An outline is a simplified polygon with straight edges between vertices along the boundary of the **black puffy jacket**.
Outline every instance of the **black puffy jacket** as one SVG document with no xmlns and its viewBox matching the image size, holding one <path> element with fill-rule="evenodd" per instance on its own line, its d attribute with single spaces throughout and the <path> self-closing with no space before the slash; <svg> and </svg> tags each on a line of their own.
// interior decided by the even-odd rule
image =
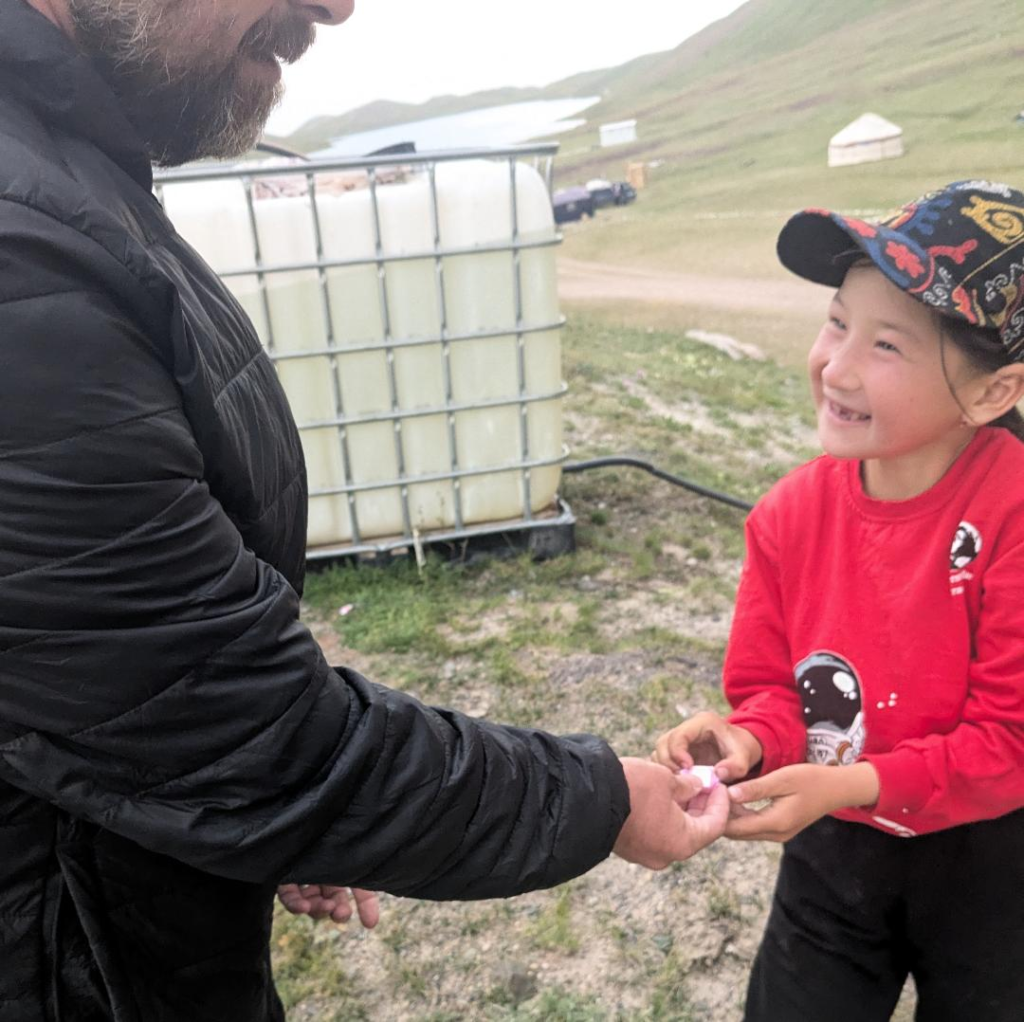
<svg viewBox="0 0 1024 1022">
<path fill-rule="evenodd" d="M 0 0 L 0 1021 L 251 1022 L 282 1017 L 269 973 L 268 942 L 274 887 L 282 879 L 350 884 L 427 898 L 482 899 L 557 884 L 606 857 L 629 807 L 622 771 L 610 750 L 596 739 L 501 728 L 422 705 L 328 664 L 298 618 L 304 559 L 306 489 L 299 441 L 276 376 L 243 313 L 203 262 L 175 233 L 151 194 L 150 166 L 110 92 L 61 32 L 20 0 Z"/>
</svg>

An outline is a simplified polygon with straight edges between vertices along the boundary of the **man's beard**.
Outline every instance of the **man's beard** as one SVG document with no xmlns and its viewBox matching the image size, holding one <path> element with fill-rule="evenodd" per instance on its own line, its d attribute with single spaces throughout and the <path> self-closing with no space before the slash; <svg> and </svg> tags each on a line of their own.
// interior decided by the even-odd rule
<svg viewBox="0 0 1024 1022">
<path fill-rule="evenodd" d="M 216 50 L 219 33 L 210 18 L 211 0 L 68 0 L 78 46 L 87 54 L 115 93 L 126 116 L 141 137 L 153 162 L 171 167 L 203 157 L 235 157 L 252 147 L 283 90 L 280 83 L 243 70 L 249 58 L 295 62 L 313 42 L 316 29 L 307 19 L 296 16 L 278 22 L 265 17 L 249 29 L 233 54 Z"/>
</svg>

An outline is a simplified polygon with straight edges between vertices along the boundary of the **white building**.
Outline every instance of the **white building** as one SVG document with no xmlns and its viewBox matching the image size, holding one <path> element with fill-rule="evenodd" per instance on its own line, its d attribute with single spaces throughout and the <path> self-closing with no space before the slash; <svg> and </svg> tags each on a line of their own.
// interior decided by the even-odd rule
<svg viewBox="0 0 1024 1022">
<path fill-rule="evenodd" d="M 865 113 L 852 122 L 831 138 L 828 149 L 828 167 L 835 167 L 863 163 L 901 156 L 904 152 L 901 128 L 875 113 Z"/>
<path fill-rule="evenodd" d="M 636 119 L 629 120 L 601 125 L 599 129 L 601 147 L 609 147 L 637 141 Z"/>
</svg>

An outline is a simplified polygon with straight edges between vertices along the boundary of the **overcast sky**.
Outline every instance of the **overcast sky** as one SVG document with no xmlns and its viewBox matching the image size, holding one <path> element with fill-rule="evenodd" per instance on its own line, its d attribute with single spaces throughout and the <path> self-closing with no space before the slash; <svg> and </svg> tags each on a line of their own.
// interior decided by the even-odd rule
<svg viewBox="0 0 1024 1022">
<path fill-rule="evenodd" d="M 338 28 L 321 28 L 314 48 L 297 64 L 285 69 L 286 97 L 267 125 L 271 133 L 285 136 L 311 117 L 326 114 L 339 114 L 379 98 L 416 103 L 444 94 L 463 94 L 505 86 L 542 86 L 579 72 L 617 65 L 639 55 L 673 48 L 706 25 L 741 6 L 742 0 L 509 0 L 357 0 L 353 18 Z"/>
</svg>

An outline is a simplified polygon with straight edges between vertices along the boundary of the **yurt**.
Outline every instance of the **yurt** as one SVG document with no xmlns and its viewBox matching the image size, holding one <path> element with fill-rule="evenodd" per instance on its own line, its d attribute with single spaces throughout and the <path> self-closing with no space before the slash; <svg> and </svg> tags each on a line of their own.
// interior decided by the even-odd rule
<svg viewBox="0 0 1024 1022">
<path fill-rule="evenodd" d="M 865 113 L 852 122 L 831 138 L 828 149 L 828 167 L 844 166 L 881 160 L 900 156 L 904 153 L 902 129 L 885 118 L 873 113 Z"/>
</svg>

